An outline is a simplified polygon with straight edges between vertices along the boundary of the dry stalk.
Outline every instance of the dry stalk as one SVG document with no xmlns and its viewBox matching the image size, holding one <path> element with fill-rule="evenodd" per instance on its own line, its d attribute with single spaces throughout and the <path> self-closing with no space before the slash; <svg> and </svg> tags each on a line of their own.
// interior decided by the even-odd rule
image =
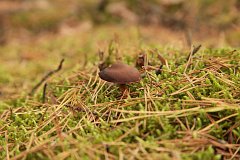
<svg viewBox="0 0 240 160">
<path fill-rule="evenodd" d="M 63 58 L 60 62 L 60 63 L 57 69 L 52 71 L 51 71 L 42 78 L 39 83 L 36 84 L 33 88 L 30 93 L 31 96 L 33 96 L 37 89 L 45 82 L 46 82 L 46 80 L 52 76 L 54 74 L 58 72 L 62 69 L 62 65 L 63 65 L 64 60 Z"/>
</svg>

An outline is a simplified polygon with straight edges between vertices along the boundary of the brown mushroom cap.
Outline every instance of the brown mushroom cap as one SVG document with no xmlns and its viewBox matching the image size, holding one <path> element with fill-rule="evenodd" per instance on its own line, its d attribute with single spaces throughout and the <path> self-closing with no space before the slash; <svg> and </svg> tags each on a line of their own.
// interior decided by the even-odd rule
<svg viewBox="0 0 240 160">
<path fill-rule="evenodd" d="M 113 64 L 109 67 L 106 68 L 99 72 L 99 74 L 100 78 L 106 81 L 121 84 L 125 84 L 133 82 L 136 82 L 140 80 L 140 74 L 138 70 L 137 69 L 126 64 L 120 63 L 122 62 L 118 62 L 114 64 Z"/>
</svg>

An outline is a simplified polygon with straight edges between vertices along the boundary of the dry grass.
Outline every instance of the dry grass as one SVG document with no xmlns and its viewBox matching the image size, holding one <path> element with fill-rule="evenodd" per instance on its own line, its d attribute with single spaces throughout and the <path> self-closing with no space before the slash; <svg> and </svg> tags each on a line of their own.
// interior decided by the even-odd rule
<svg viewBox="0 0 240 160">
<path fill-rule="evenodd" d="M 154 51 L 151 49 L 145 49 L 150 64 L 147 68 L 141 82 L 130 86 L 130 95 L 125 99 L 120 98 L 118 87 L 100 80 L 97 73 L 96 61 L 89 60 L 87 67 L 80 67 L 73 72 L 64 70 L 48 80 L 45 98 L 45 103 L 41 103 L 43 94 L 39 90 L 35 97 L 24 96 L 22 99 L 6 101 L 1 101 L 5 106 L 0 115 L 0 159 L 130 159 L 159 159 L 160 155 L 164 159 L 240 159 L 240 134 L 239 112 L 240 106 L 239 59 L 239 51 L 234 51 L 223 49 L 214 50 L 204 49 L 187 60 L 187 54 L 180 55 L 182 51 L 175 51 L 175 54 L 167 55 L 174 50 L 170 49 L 164 51 L 160 48 Z M 159 53 L 162 53 L 162 57 L 166 57 L 165 61 L 168 66 L 163 66 L 161 74 L 157 76 L 152 68 L 157 68 L 161 63 L 157 58 Z M 122 56 L 124 61 L 133 64 L 135 60 L 134 56 Z M 114 46 L 119 50 L 118 46 Z"/>
</svg>

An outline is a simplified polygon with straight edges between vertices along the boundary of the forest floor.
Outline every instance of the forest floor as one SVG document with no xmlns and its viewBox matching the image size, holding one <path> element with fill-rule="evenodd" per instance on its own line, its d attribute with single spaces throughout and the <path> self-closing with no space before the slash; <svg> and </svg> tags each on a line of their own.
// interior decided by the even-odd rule
<svg viewBox="0 0 240 160">
<path fill-rule="evenodd" d="M 75 29 L 63 27 L 58 35 L 43 34 L 39 39 L 20 41 L 16 39 L 7 44 L 0 47 L 1 56 L 0 61 L 0 159 L 160 159 L 187 159 L 201 160 L 240 159 L 240 51 L 227 45 L 223 36 L 205 39 L 198 38 L 191 40 L 195 47 L 201 44 L 200 50 L 193 54 L 193 49 L 187 43 L 185 33 L 157 27 L 137 27 L 124 25 L 120 26 L 101 26 L 95 29 L 89 22 L 84 22 Z M 134 66 L 139 53 L 144 52 L 147 56 L 145 68 L 154 68 L 145 71 L 140 82 L 129 85 L 130 94 L 126 98 L 122 98 L 118 86 L 101 80 L 98 75 L 99 50 L 104 51 L 105 59 L 110 55 L 121 58 L 125 63 Z M 42 80 L 45 75 L 54 70 L 57 72 L 48 78 L 35 90 L 32 89 Z M 155 71 L 162 63 L 158 56 L 164 57 L 165 62 L 159 75 Z M 59 66 L 62 59 L 65 61 Z"/>
</svg>

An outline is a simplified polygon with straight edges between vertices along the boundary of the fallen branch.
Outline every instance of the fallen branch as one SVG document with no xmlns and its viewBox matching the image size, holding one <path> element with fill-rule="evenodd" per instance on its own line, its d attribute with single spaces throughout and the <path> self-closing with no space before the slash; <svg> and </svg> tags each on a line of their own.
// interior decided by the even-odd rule
<svg viewBox="0 0 240 160">
<path fill-rule="evenodd" d="M 38 88 L 50 77 L 54 74 L 58 72 L 62 69 L 62 65 L 63 65 L 64 60 L 63 58 L 60 62 L 60 63 L 57 69 L 54 70 L 49 72 L 49 73 L 44 76 L 38 84 L 34 86 L 29 95 L 32 96 L 33 96 Z"/>
</svg>

